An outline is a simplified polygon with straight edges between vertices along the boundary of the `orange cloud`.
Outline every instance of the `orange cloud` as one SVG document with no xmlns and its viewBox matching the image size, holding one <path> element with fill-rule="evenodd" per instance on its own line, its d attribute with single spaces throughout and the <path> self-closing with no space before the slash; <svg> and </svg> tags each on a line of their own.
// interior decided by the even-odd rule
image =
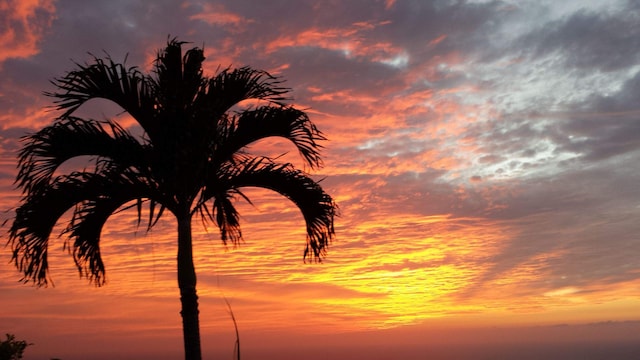
<svg viewBox="0 0 640 360">
<path fill-rule="evenodd" d="M 55 17 L 55 5 L 53 0 L 4 0 L 0 2 L 0 15 L 7 20 L 7 24 L 0 29 L 0 64 L 6 60 L 12 58 L 26 58 L 39 53 L 38 44 L 51 24 Z"/>
<path fill-rule="evenodd" d="M 436 45 L 437 45 L 443 41 L 448 37 L 446 36 L 448 35 L 444 34 L 437 37 L 429 42 L 428 45 L 432 47 Z"/>
<path fill-rule="evenodd" d="M 385 9 L 388 10 L 394 6 L 396 2 L 396 0 L 385 0 Z"/>
<path fill-rule="evenodd" d="M 253 21 L 243 17 L 226 9 L 224 5 L 218 4 L 205 3 L 203 4 L 199 4 L 203 9 L 196 14 L 191 16 L 190 19 L 203 21 L 211 25 L 224 26 L 233 31 L 240 31 L 244 25 L 245 25 Z M 189 7 L 191 3 L 187 3 L 182 7 Z"/>
<path fill-rule="evenodd" d="M 40 105 L 36 105 L 27 108 L 19 109 L 20 113 L 14 109 L 7 109 L 2 113 L 0 113 L 0 120 L 1 128 L 4 130 L 14 127 L 22 128 L 29 127 L 38 128 L 47 124 L 50 124 L 55 115 L 47 108 L 45 104 Z"/>
<path fill-rule="evenodd" d="M 370 41 L 365 32 L 370 31 L 378 27 L 387 25 L 391 22 L 384 21 L 375 23 L 369 22 L 360 22 L 352 24 L 350 27 L 338 28 L 312 28 L 305 30 L 293 35 L 284 35 L 264 45 L 265 51 L 268 54 L 287 47 L 314 47 L 343 52 L 347 58 L 356 57 L 364 57 L 368 58 L 372 61 L 383 62 L 404 54 L 403 49 L 394 45 L 393 43 L 384 41 L 380 42 Z"/>
</svg>

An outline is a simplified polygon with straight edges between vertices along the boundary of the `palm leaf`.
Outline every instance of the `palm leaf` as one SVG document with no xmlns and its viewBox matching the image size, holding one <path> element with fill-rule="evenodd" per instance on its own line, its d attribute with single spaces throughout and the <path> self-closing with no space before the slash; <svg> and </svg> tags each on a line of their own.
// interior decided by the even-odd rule
<svg viewBox="0 0 640 360">
<path fill-rule="evenodd" d="M 160 105 L 171 106 L 181 109 L 185 109 L 192 106 L 196 96 L 208 83 L 207 79 L 203 77 L 202 64 L 205 59 L 203 50 L 198 48 L 194 48 L 187 51 L 182 58 L 182 54 L 181 45 L 186 43 L 172 39 L 164 49 L 158 52 L 158 56 L 155 62 L 155 69 L 158 79 L 158 92 L 166 97 L 165 101 L 160 101 Z"/>
<path fill-rule="evenodd" d="M 98 286 L 104 285 L 105 279 L 105 268 L 102 260 L 99 246 L 102 229 L 108 218 L 113 214 L 123 205 L 132 200 L 141 203 L 142 198 L 149 195 L 146 186 L 134 183 L 126 183 L 120 182 L 115 189 L 111 190 L 108 195 L 102 195 L 98 197 L 83 201 L 77 204 L 72 219 L 63 233 L 68 235 L 69 240 L 73 240 L 72 245 L 69 241 L 66 246 L 72 249 L 72 254 L 80 275 L 85 277 Z M 152 216 L 149 220 L 148 230 L 153 226 L 153 210 L 151 210 Z M 142 216 L 139 210 L 138 219 Z"/>
<path fill-rule="evenodd" d="M 232 202 L 233 198 L 231 194 L 222 194 L 214 198 L 215 219 L 217 225 L 220 230 L 221 239 L 225 245 L 229 240 L 234 244 L 238 244 L 242 239 L 242 234 L 239 221 L 239 214 Z"/>
<path fill-rule="evenodd" d="M 199 206 L 212 198 L 219 202 L 221 193 L 233 194 L 243 187 L 258 187 L 272 190 L 284 196 L 293 202 L 300 210 L 306 222 L 307 236 L 307 244 L 305 248 L 304 257 L 319 260 L 325 255 L 326 248 L 335 234 L 334 225 L 334 219 L 337 207 L 332 198 L 321 188 L 319 184 L 300 171 L 295 169 L 289 164 L 279 164 L 266 157 L 259 157 L 246 160 L 242 163 L 221 168 L 220 177 L 208 184 L 207 190 L 203 191 Z"/>
<path fill-rule="evenodd" d="M 85 173 L 73 173 L 73 174 L 55 179 L 51 184 L 43 184 L 36 189 L 32 189 L 30 193 L 22 199 L 22 203 L 16 210 L 16 215 L 13 223 L 9 231 L 9 242 L 13 251 L 13 260 L 18 268 L 24 275 L 23 282 L 32 281 L 38 285 L 46 285 L 48 281 L 47 276 L 48 265 L 47 261 L 48 241 L 56 221 L 69 209 L 75 204 L 88 196 L 91 190 L 88 184 L 92 183 L 90 175 Z"/>
<path fill-rule="evenodd" d="M 275 104 L 282 105 L 291 98 L 285 96 L 291 89 L 281 86 L 283 81 L 277 77 L 271 75 L 267 72 L 258 70 L 248 67 L 244 67 L 236 69 L 225 69 L 220 72 L 209 80 L 206 95 L 198 100 L 209 105 L 213 112 L 211 113 L 212 119 L 216 119 L 227 111 L 233 106 L 245 100 L 251 99 L 268 101 Z"/>
<path fill-rule="evenodd" d="M 68 117 L 89 100 L 100 98 L 111 100 L 120 106 L 137 120 L 150 137 L 154 138 L 157 132 L 154 120 L 155 115 L 156 99 L 156 91 L 155 84 L 149 77 L 144 75 L 135 67 L 127 67 L 122 64 L 116 63 L 109 57 L 105 60 L 94 56 L 92 65 L 75 64 L 79 68 L 68 73 L 62 78 L 55 79 L 51 82 L 57 87 L 58 91 L 52 92 L 45 92 L 45 95 L 55 98 L 56 109 L 64 111 L 60 118 Z"/>
<path fill-rule="evenodd" d="M 141 197 L 154 197 L 149 192 L 149 184 L 136 179 L 136 174 L 122 172 L 118 169 L 110 173 L 106 171 L 99 173 L 75 172 L 68 175 L 62 175 L 53 179 L 48 183 L 40 183 L 38 187 L 33 189 L 23 197 L 21 204 L 16 210 L 16 215 L 9 231 L 9 240 L 13 253 L 12 259 L 18 268 L 24 275 L 23 282 L 31 281 L 38 285 L 47 285 L 48 280 L 47 273 L 48 265 L 47 261 L 48 243 L 53 228 L 58 220 L 64 213 L 75 205 L 79 204 L 74 213 L 74 220 L 68 229 L 73 234 L 83 234 L 83 225 L 77 225 L 87 216 L 87 206 L 91 201 L 102 203 L 110 199 L 121 199 L 119 206 L 131 199 Z M 128 194 L 126 197 L 117 194 Z M 116 205 L 112 200 L 109 204 Z M 79 226 L 80 230 L 73 230 Z M 101 210 L 97 209 L 96 214 Z"/>
<path fill-rule="evenodd" d="M 16 180 L 18 185 L 25 193 L 49 181 L 58 167 L 65 162 L 75 157 L 86 155 L 93 155 L 97 157 L 97 162 L 110 161 L 123 167 L 134 166 L 141 170 L 146 164 L 145 154 L 146 150 L 139 142 L 124 129 L 117 124 L 109 121 L 101 122 L 73 117 L 69 117 L 57 121 L 52 125 L 43 129 L 36 133 L 22 138 L 23 146 L 18 155 L 18 166 L 19 170 Z"/>
<path fill-rule="evenodd" d="M 282 137 L 291 141 L 296 147 L 303 158 L 312 169 L 322 166 L 319 150 L 323 147 L 317 142 L 326 139 L 309 119 L 305 112 L 289 106 L 284 107 L 263 106 L 255 109 L 243 111 L 231 121 L 225 124 L 225 128 L 220 130 L 219 135 L 225 137 L 220 142 L 221 146 L 214 151 L 216 158 L 213 163 L 217 165 L 218 162 L 226 161 L 234 154 L 251 143 L 272 136 Z"/>
</svg>

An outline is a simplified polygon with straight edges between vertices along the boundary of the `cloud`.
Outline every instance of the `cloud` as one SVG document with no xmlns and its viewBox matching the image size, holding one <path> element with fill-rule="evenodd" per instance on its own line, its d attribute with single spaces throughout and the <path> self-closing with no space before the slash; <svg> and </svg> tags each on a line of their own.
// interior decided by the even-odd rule
<svg viewBox="0 0 640 360">
<path fill-rule="evenodd" d="M 640 59 L 640 30 L 633 6 L 633 2 L 629 2 L 622 8 L 606 11 L 581 10 L 548 23 L 529 33 L 516 41 L 518 46 L 537 57 L 552 57 L 569 69 L 578 69 L 582 71 L 613 71 L 625 69 L 638 63 Z"/>
<path fill-rule="evenodd" d="M 239 28 L 249 21 L 240 15 L 226 11 L 224 5 L 218 4 L 202 3 L 198 3 L 198 6 L 187 3 L 182 7 L 196 7 L 197 10 L 193 9 L 195 14 L 190 17 L 190 19 L 203 21 L 210 25 L 217 26 L 224 26 L 228 29 L 232 26 L 236 28 Z M 240 31 L 241 30 L 236 30 L 232 32 Z"/>
<path fill-rule="evenodd" d="M 14 0 L 4 0 L 0 5 L 0 15 L 4 20 L 4 25 L 0 29 L 0 47 L 2 51 L 0 55 L 0 67 L 6 59 L 19 58 L 28 58 L 40 52 L 39 44 L 44 36 L 51 26 L 55 18 L 56 9 L 54 1 L 44 0 L 28 0 L 24 1 Z"/>
</svg>

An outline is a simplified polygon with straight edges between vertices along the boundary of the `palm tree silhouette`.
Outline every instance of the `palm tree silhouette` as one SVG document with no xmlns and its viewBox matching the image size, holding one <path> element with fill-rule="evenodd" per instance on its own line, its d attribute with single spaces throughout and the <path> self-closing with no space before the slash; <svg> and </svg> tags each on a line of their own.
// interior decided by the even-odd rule
<svg viewBox="0 0 640 360">
<path fill-rule="evenodd" d="M 178 226 L 177 278 L 181 296 L 185 359 L 201 359 L 196 276 L 193 260 L 191 222 L 194 215 L 217 224 L 223 243 L 237 243 L 242 240 L 238 214 L 233 202 L 237 197 L 249 200 L 240 190 L 244 187 L 259 187 L 272 190 L 286 197 L 299 208 L 306 222 L 307 237 L 304 259 L 320 260 L 334 234 L 333 225 L 337 207 L 331 197 L 306 173 L 276 159 L 250 154 L 245 146 L 262 138 L 276 136 L 291 140 L 311 170 L 321 166 L 319 141 L 326 139 L 304 112 L 287 104 L 289 89 L 282 86 L 282 80 L 253 68 L 225 69 L 210 78 L 203 75 L 202 64 L 205 58 L 202 49 L 196 47 L 182 53 L 183 42 L 172 39 L 157 55 L 153 76 L 143 74 L 137 68 L 94 57 L 92 64 L 75 64 L 78 68 L 53 81 L 58 90 L 45 94 L 55 98 L 54 107 L 62 113 L 53 124 L 22 138 L 23 146 L 19 153 L 17 183 L 23 194 L 9 230 L 9 240 L 15 265 L 23 274 L 22 282 L 43 286 L 49 283 L 47 252 L 52 229 L 62 214 L 73 207 L 73 215 L 63 233 L 68 237 L 65 244 L 72 254 L 80 274 L 99 286 L 105 283 L 105 270 L 99 247 L 101 229 L 110 215 L 126 206 L 137 209 L 138 225 L 141 221 L 143 208 L 148 208 L 147 228 L 151 229 L 168 209 L 176 218 Z M 119 105 L 136 120 L 145 133 L 138 138 L 113 120 L 100 121 L 72 116 L 74 112 L 89 100 L 97 98 L 107 99 Z M 93 156 L 95 161 L 90 168 L 59 175 L 55 171 L 68 160 L 85 155 Z M 256 100 L 253 106 L 237 107 L 243 100 Z"/>
</svg>

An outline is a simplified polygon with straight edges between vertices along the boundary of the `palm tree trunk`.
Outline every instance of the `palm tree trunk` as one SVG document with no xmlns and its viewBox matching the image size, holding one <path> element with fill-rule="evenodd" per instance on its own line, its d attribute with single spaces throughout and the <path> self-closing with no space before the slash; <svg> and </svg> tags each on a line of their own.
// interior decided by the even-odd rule
<svg viewBox="0 0 640 360">
<path fill-rule="evenodd" d="M 196 292 L 196 277 L 192 252 L 191 216 L 188 211 L 177 217 L 178 223 L 178 257 L 177 261 L 178 265 L 178 284 L 180 289 L 182 310 L 184 348 L 186 360 L 201 360 L 201 350 L 199 328 L 199 322 L 198 299 Z"/>
</svg>

